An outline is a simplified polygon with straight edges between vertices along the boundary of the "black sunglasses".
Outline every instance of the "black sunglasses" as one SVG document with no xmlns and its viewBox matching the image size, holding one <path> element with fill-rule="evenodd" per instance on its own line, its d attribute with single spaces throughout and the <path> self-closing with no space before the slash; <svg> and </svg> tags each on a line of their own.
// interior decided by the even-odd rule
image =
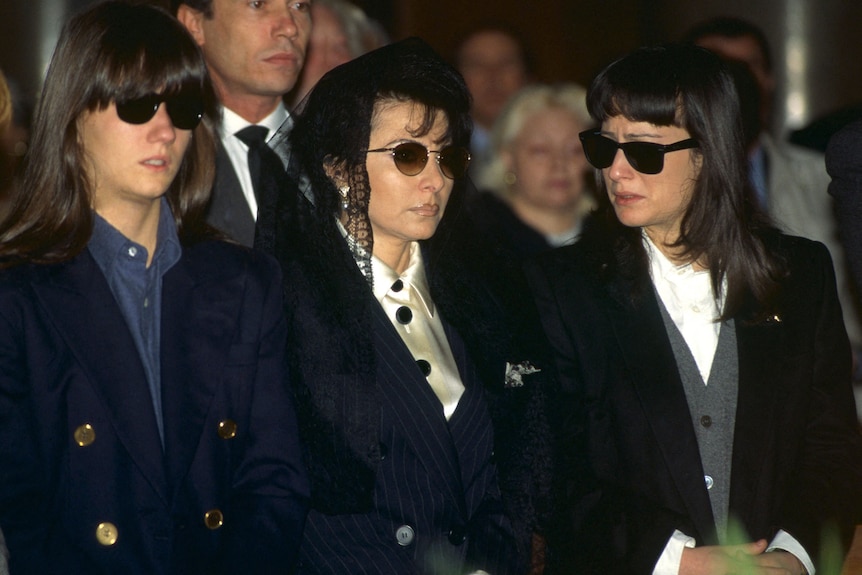
<svg viewBox="0 0 862 575">
<path fill-rule="evenodd" d="M 618 149 L 622 149 L 627 160 L 632 167 L 639 172 L 646 174 L 658 174 L 663 170 L 665 153 L 700 147 L 698 141 L 690 138 L 668 145 L 663 145 L 650 142 L 632 142 L 620 143 L 604 136 L 597 130 L 588 130 L 579 134 L 587 160 L 596 168 L 601 169 L 609 167 L 613 162 Z"/>
<path fill-rule="evenodd" d="M 148 123 L 155 115 L 160 105 L 164 101 L 169 116 L 174 127 L 184 130 L 194 129 L 199 123 L 203 115 L 203 102 L 200 96 L 181 92 L 174 95 L 167 96 L 158 94 L 151 94 L 128 100 L 116 102 L 116 109 L 118 117 L 124 122 L 136 125 Z"/>
<path fill-rule="evenodd" d="M 471 157 L 466 148 L 455 146 L 447 146 L 439 150 L 429 150 L 423 145 L 413 142 L 406 142 L 393 147 L 366 150 L 366 153 L 390 152 L 398 171 L 408 176 L 415 176 L 422 172 L 426 165 L 430 154 L 436 154 L 436 160 L 443 174 L 450 179 L 462 178 L 466 173 Z"/>
</svg>

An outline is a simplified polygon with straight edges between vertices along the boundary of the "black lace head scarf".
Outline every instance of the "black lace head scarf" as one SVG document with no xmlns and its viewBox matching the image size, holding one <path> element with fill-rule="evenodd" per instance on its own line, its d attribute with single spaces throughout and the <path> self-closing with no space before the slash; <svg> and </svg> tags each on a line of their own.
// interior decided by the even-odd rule
<svg viewBox="0 0 862 575">
<path fill-rule="evenodd" d="M 454 145 L 468 147 L 472 126 L 469 114 L 470 100 L 469 93 L 459 73 L 422 40 L 411 38 L 378 49 L 332 70 L 322 78 L 300 106 L 290 138 L 291 153 L 295 155 L 310 181 L 314 194 L 316 217 L 335 219 L 344 212 L 351 250 L 367 280 L 372 283 L 370 259 L 373 248 L 373 237 L 368 214 L 368 206 L 371 193 L 366 168 L 366 153 L 370 139 L 372 116 L 377 104 L 383 102 L 415 102 L 426 108 L 419 136 L 430 131 L 437 111 L 443 111 L 448 123 L 447 137 Z M 327 173 L 327 166 L 336 166 L 349 187 L 346 210 L 342 210 L 342 197 Z"/>
</svg>

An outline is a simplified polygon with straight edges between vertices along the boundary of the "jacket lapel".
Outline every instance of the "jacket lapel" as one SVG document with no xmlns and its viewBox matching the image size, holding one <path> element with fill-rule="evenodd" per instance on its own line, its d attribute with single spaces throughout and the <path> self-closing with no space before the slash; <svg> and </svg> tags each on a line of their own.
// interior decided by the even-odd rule
<svg viewBox="0 0 862 575">
<path fill-rule="evenodd" d="M 89 381 L 103 398 L 114 427 L 114 432 L 156 492 L 167 502 L 162 456 L 162 448 L 145 373 L 136 347 L 123 317 L 106 280 L 86 248 L 78 257 L 51 270 L 46 281 L 34 285 L 35 292 L 49 313 Z"/>
<path fill-rule="evenodd" d="M 437 476 L 442 490 L 462 508 L 464 507 L 459 458 L 450 434 L 441 404 L 417 366 L 410 352 L 379 305 L 374 305 L 372 312 L 377 354 L 379 381 L 381 390 L 402 422 L 398 426 L 409 431 L 405 435 L 419 461 L 423 463 L 429 475 Z"/>
<path fill-rule="evenodd" d="M 656 295 L 650 284 L 642 289 L 643 296 L 633 304 L 609 298 L 608 315 L 616 338 L 622 351 L 621 361 L 625 362 L 628 373 L 637 374 L 631 381 L 664 459 L 661 464 L 672 479 L 701 537 L 714 532 L 715 524 L 710 501 L 705 487 L 698 446 L 682 384 L 671 345 L 665 330 Z M 610 289 L 611 293 L 631 293 L 626 289 Z"/>
<path fill-rule="evenodd" d="M 189 256 L 187 249 L 181 260 L 165 276 L 163 281 L 161 341 L 163 413 L 165 430 L 166 458 L 171 489 L 175 492 L 188 472 L 203 433 L 218 431 L 203 429 L 231 348 L 241 307 L 237 299 L 243 290 L 237 284 L 241 279 L 236 269 L 222 260 L 217 266 L 210 264 L 206 253 L 196 252 L 197 256 Z"/>
</svg>

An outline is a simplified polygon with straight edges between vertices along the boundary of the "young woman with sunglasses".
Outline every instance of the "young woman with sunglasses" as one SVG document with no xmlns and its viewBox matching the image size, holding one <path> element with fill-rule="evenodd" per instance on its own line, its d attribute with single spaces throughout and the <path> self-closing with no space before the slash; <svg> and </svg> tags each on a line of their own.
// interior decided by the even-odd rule
<svg viewBox="0 0 862 575">
<path fill-rule="evenodd" d="M 519 346 L 509 314 L 479 272 L 485 264 L 461 214 L 470 135 L 469 96 L 461 77 L 423 42 L 415 38 L 384 47 L 332 70 L 313 88 L 290 136 L 290 149 L 312 184 L 315 206 L 286 192 L 282 198 L 274 245 L 284 273 L 289 334 L 288 355 L 301 432 L 312 481 L 312 503 L 300 551 L 299 573 L 355 574 L 360 573 L 461 574 L 481 570 L 497 575 L 522 572 L 533 519 L 532 472 L 538 477 L 548 464 L 547 451 L 526 444 L 539 436 L 540 420 L 524 413 L 539 409 L 538 384 L 545 375 L 533 356 Z"/>
<path fill-rule="evenodd" d="M 0 511 L 13 573 L 287 573 L 294 558 L 307 504 L 307 486 L 284 363 L 285 325 L 277 264 L 271 259 L 219 240 L 203 219 L 213 175 L 215 100 L 199 50 L 181 25 L 160 9 L 106 1 L 73 18 L 63 30 L 47 75 L 35 120 L 33 143 L 23 181 L 0 231 Z"/>
<path fill-rule="evenodd" d="M 862 455 L 850 382 L 850 356 L 829 255 L 823 244 L 781 234 L 764 219 L 747 187 L 740 117 L 732 79 L 715 56 L 691 45 L 640 49 L 608 66 L 592 83 L 588 96 L 589 111 L 600 127 L 581 135 L 587 157 L 597 171 L 601 193 L 597 222 L 575 246 L 563 248 L 531 264 L 528 273 L 562 381 L 551 422 L 558 434 L 562 501 L 555 525 L 548 530 L 552 573 L 642 574 L 811 573 L 830 564 L 828 551 L 846 544 L 859 517 Z"/>
</svg>

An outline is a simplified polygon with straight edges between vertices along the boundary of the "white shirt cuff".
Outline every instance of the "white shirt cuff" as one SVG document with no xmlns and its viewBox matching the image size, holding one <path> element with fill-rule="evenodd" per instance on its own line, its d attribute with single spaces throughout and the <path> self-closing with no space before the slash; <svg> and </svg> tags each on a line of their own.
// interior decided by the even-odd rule
<svg viewBox="0 0 862 575">
<path fill-rule="evenodd" d="M 678 575 L 683 551 L 686 548 L 694 548 L 696 545 L 696 540 L 676 529 L 669 539 L 653 570 L 653 575 Z"/>
<path fill-rule="evenodd" d="M 815 575 L 816 570 L 810 557 L 801 544 L 791 535 L 783 530 L 779 530 L 769 544 L 766 551 L 782 550 L 790 553 L 800 560 L 803 565 L 806 569 L 809 575 Z"/>
</svg>

